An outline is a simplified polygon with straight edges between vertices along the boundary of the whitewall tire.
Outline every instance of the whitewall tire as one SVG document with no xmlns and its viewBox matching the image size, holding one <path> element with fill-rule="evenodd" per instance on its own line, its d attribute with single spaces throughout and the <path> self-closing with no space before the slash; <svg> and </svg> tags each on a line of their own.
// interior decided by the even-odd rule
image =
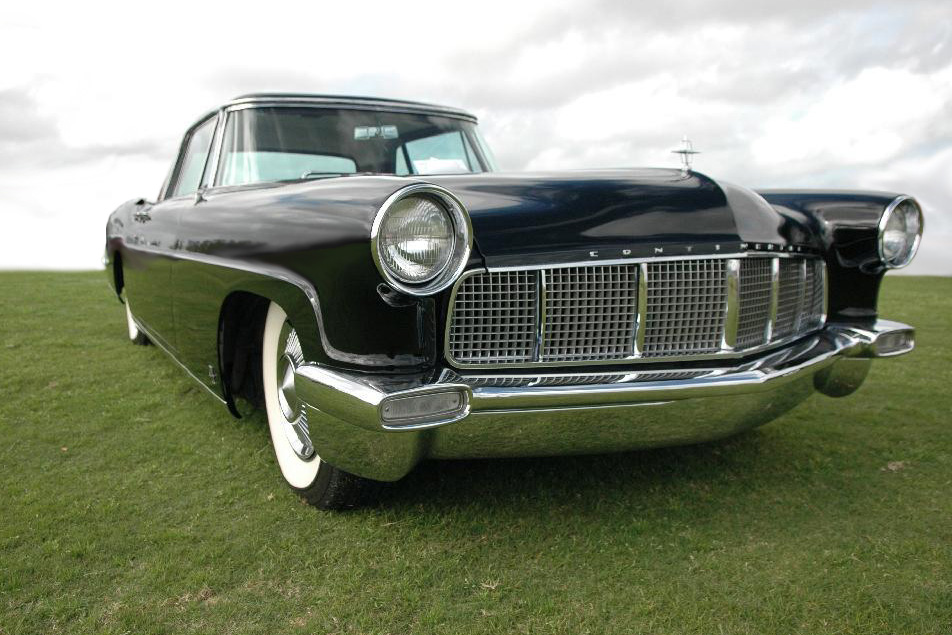
<svg viewBox="0 0 952 635">
<path fill-rule="evenodd" d="M 131 342 L 136 345 L 148 345 L 149 343 L 148 337 L 140 329 L 133 316 L 128 298 L 125 298 L 125 309 L 127 321 L 128 336 Z"/>
<path fill-rule="evenodd" d="M 311 504 L 324 509 L 337 509 L 352 508 L 372 501 L 380 484 L 344 471 L 321 460 L 318 451 L 311 442 L 307 409 L 297 397 L 294 387 L 294 370 L 304 361 L 300 342 L 283 309 L 275 303 L 271 303 L 265 320 L 261 350 L 262 378 L 266 414 L 272 443 L 281 473 L 288 485 Z"/>
</svg>

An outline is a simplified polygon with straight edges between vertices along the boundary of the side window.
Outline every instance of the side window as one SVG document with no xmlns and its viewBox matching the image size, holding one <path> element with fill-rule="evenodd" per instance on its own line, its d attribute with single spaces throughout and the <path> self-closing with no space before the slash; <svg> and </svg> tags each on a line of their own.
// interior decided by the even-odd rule
<svg viewBox="0 0 952 635">
<path fill-rule="evenodd" d="M 413 174 L 456 174 L 476 172 L 482 172 L 481 168 L 468 141 L 461 131 L 452 131 L 410 141 L 405 144 Z M 398 164 L 398 173 L 401 166 Z"/>
<path fill-rule="evenodd" d="M 185 153 L 180 166 L 174 188 L 170 196 L 175 197 L 191 194 L 198 189 L 208 154 L 217 119 L 213 117 L 194 130 L 186 146 Z"/>
</svg>

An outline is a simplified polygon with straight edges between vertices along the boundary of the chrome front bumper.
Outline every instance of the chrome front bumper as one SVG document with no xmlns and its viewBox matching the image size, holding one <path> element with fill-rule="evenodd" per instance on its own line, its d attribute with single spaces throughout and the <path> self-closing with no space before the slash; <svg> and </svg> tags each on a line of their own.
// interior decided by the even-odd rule
<svg viewBox="0 0 952 635">
<path fill-rule="evenodd" d="M 862 384 L 873 358 L 900 355 L 914 349 L 914 329 L 904 324 L 882 320 L 869 327 L 830 323 L 822 331 L 787 347 L 727 367 L 672 367 L 599 373 L 459 374 L 445 370 L 437 374 L 400 377 L 348 373 L 308 364 L 297 369 L 296 392 L 308 406 L 310 435 L 322 459 L 355 474 L 381 480 L 398 480 L 424 458 L 462 458 L 596 453 L 700 442 L 727 436 L 768 422 L 797 405 L 815 391 L 834 397 L 850 394 Z M 436 403 L 450 404 L 437 414 L 416 413 L 407 419 L 394 421 L 390 413 Z"/>
</svg>

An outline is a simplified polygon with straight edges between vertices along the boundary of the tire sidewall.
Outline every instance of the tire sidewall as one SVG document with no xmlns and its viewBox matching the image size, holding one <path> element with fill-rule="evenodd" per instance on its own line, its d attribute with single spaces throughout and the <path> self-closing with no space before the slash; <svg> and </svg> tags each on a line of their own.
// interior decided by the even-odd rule
<svg viewBox="0 0 952 635">
<path fill-rule="evenodd" d="M 267 313 L 262 338 L 261 357 L 262 381 L 265 400 L 265 410 L 274 451 L 282 476 L 291 488 L 298 491 L 304 491 L 320 485 L 322 478 L 328 470 L 321 469 L 322 461 L 317 454 L 311 459 L 306 461 L 297 456 L 287 440 L 283 426 L 285 421 L 278 400 L 277 364 L 279 343 L 281 330 L 287 319 L 285 312 L 280 306 L 272 302 Z"/>
</svg>

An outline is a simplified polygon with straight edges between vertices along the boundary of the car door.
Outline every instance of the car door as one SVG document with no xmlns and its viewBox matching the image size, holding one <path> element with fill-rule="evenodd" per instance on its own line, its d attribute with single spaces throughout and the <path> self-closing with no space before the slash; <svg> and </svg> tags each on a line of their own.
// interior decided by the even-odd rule
<svg viewBox="0 0 952 635">
<path fill-rule="evenodd" d="M 135 209 L 126 242 L 127 252 L 124 263 L 124 279 L 127 298 L 137 320 L 144 325 L 150 335 L 166 348 L 175 351 L 177 347 L 173 324 L 173 303 L 171 279 L 173 259 L 180 243 L 179 228 L 179 215 L 183 209 L 194 207 L 214 134 L 217 116 L 213 116 L 195 125 L 185 136 L 170 182 L 159 202 L 152 204 L 144 203 Z"/>
</svg>

